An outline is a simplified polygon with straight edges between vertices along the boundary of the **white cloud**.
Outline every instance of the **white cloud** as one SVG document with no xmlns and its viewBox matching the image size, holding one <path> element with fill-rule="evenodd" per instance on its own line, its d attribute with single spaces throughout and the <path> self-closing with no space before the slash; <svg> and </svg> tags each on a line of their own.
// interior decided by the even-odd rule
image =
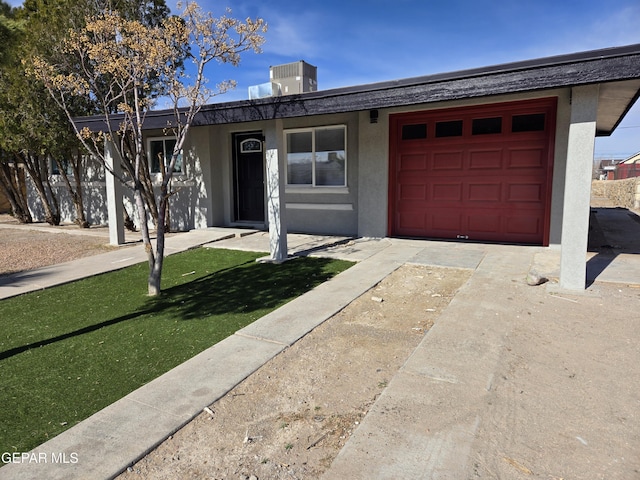
<svg viewBox="0 0 640 480">
<path fill-rule="evenodd" d="M 306 12 L 303 14 L 292 14 L 262 15 L 265 19 L 268 25 L 268 30 L 265 36 L 266 41 L 262 48 L 265 53 L 278 55 L 295 57 L 299 59 L 308 58 L 316 56 L 321 48 L 321 39 L 316 36 L 316 27 L 319 22 L 319 14 L 311 12 Z"/>
<path fill-rule="evenodd" d="M 595 22 L 592 27 L 591 35 L 594 39 L 605 39 L 612 45 L 626 45 L 640 42 L 640 29 L 638 25 L 638 20 L 640 17 L 640 6 L 630 6 L 617 11 L 613 11 L 609 16 Z"/>
<path fill-rule="evenodd" d="M 615 9 L 615 4 L 605 4 L 604 9 L 604 14 L 600 16 L 591 16 L 587 18 L 577 18 L 572 23 L 570 15 L 566 17 L 562 28 L 550 30 L 546 41 L 541 41 L 531 48 L 530 52 L 535 56 L 542 56 L 576 52 L 640 43 L 640 29 L 637 21 L 640 16 L 640 6 L 629 6 Z"/>
</svg>

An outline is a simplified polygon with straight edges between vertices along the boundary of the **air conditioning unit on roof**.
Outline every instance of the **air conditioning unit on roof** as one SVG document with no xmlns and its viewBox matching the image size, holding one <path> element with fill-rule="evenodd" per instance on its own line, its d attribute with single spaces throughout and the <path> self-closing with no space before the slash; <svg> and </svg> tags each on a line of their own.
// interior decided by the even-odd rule
<svg viewBox="0 0 640 480">
<path fill-rule="evenodd" d="M 281 95 L 281 88 L 279 84 L 274 82 L 269 82 L 257 85 L 248 87 L 249 99 L 255 99 L 272 97 Z"/>
</svg>

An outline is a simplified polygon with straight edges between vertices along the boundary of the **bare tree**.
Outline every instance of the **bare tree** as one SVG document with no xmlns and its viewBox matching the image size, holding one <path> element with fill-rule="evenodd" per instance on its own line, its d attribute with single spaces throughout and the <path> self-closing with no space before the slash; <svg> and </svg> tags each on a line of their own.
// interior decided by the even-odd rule
<svg viewBox="0 0 640 480">
<path fill-rule="evenodd" d="M 213 61 L 239 65 L 241 53 L 251 50 L 259 52 L 267 26 L 262 19 L 240 21 L 227 15 L 216 17 L 202 11 L 196 3 L 187 3 L 181 15 L 167 18 L 158 25 L 148 26 L 137 20 L 127 20 L 116 12 L 106 12 L 87 21 L 86 27 L 79 31 L 71 31 L 64 45 L 68 57 L 76 60 L 66 65 L 53 65 L 40 58 L 34 58 L 31 73 L 43 81 L 51 95 L 65 111 L 86 149 L 112 174 L 118 176 L 111 168 L 103 147 L 105 141 L 110 142 L 123 166 L 124 174 L 118 177 L 123 184 L 132 189 L 149 266 L 148 287 L 149 296 L 160 294 L 165 240 L 165 221 L 172 192 L 170 183 L 190 128 L 201 107 L 215 95 L 223 93 L 236 85 L 234 81 L 226 81 L 211 89 L 207 88 L 204 67 Z M 143 138 L 145 118 L 154 105 L 153 91 L 159 86 L 162 94 L 171 102 L 175 120 L 165 128 L 175 136 L 175 147 L 163 166 L 159 191 L 156 196 L 148 175 Z M 96 99 L 106 124 L 104 131 L 96 132 L 79 129 L 69 107 L 73 100 L 80 97 Z M 150 216 L 148 196 L 154 196 L 157 205 L 156 246 L 152 245 L 148 224 Z"/>
</svg>

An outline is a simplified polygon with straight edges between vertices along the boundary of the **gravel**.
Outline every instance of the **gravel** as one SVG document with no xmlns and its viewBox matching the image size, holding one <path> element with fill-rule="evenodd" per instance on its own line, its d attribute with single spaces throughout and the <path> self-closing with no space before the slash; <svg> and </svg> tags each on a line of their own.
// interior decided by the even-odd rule
<svg viewBox="0 0 640 480">
<path fill-rule="evenodd" d="M 27 226 L 21 226 L 11 217 L 7 215 L 0 215 L 0 275 L 5 275 L 69 261 L 79 258 L 106 252 L 114 248 L 108 245 L 108 240 L 104 235 L 84 234 L 78 232 L 79 228 L 74 226 L 67 226 L 48 232 L 46 226 L 37 225 L 38 231 Z M 73 229 L 73 233 L 65 233 L 64 229 Z"/>
</svg>

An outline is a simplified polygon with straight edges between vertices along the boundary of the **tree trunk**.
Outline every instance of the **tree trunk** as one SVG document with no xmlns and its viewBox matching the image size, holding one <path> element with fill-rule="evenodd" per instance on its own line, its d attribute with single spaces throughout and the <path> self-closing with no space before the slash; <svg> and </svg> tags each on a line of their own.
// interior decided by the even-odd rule
<svg viewBox="0 0 640 480">
<path fill-rule="evenodd" d="M 158 296 L 161 292 L 161 277 L 163 265 L 163 255 L 157 254 L 155 258 L 154 264 L 149 273 L 148 282 L 148 296 Z"/>
<path fill-rule="evenodd" d="M 24 161 L 25 169 L 29 175 L 32 181 L 44 208 L 45 212 L 45 221 L 51 225 L 60 225 L 60 215 L 59 206 L 50 184 L 48 177 L 48 170 L 45 165 L 44 172 L 41 164 L 47 161 L 38 156 L 33 156 L 28 152 L 24 154 Z"/>
<path fill-rule="evenodd" d="M 24 177 L 20 175 L 19 167 L 15 163 L 11 164 L 7 163 L 0 163 L 0 188 L 4 193 L 11 206 L 12 212 L 12 216 L 17 219 L 20 223 L 33 223 L 23 191 L 25 187 L 24 181 Z"/>
<path fill-rule="evenodd" d="M 50 219 L 46 221 L 52 225 L 59 225 L 61 220 L 61 216 L 60 212 L 59 203 L 57 198 L 53 191 L 49 178 L 48 174 L 45 174 L 44 182 L 47 188 L 48 194 L 48 198 L 50 198 L 50 204 L 51 214 Z"/>
<path fill-rule="evenodd" d="M 161 278 L 164 258 L 165 238 L 165 226 L 166 214 L 168 210 L 168 198 L 166 185 L 163 183 L 161 187 L 161 192 L 160 201 L 158 207 L 158 219 L 156 235 L 156 252 L 154 264 L 150 270 L 148 281 L 149 295 L 158 295 L 161 291 Z"/>
<path fill-rule="evenodd" d="M 157 255 L 154 254 L 153 246 L 151 242 L 148 224 L 148 215 L 146 205 L 142 193 L 142 185 L 139 180 L 135 180 L 134 189 L 134 198 L 140 221 L 140 227 L 143 244 L 146 251 L 149 270 L 148 283 L 148 292 L 149 296 L 157 296 L 160 292 L 160 273 L 157 269 Z M 163 263 L 160 262 L 160 269 Z"/>
<path fill-rule="evenodd" d="M 72 195 L 73 200 L 75 209 L 76 217 L 74 221 L 80 228 L 89 228 L 90 225 L 86 218 L 82 199 L 82 195 L 78 193 L 77 194 L 78 190 L 76 190 L 76 193 Z"/>
<path fill-rule="evenodd" d="M 158 220 L 158 208 L 154 191 L 153 183 L 148 172 L 149 171 L 144 170 L 144 173 L 141 173 L 141 180 L 144 184 L 143 195 L 148 207 L 148 210 L 155 227 L 157 228 Z"/>
<path fill-rule="evenodd" d="M 85 215 L 83 201 L 80 175 L 81 171 L 80 165 L 81 161 L 81 155 L 79 151 L 76 158 L 71 159 L 75 186 L 75 187 L 71 185 L 71 181 L 63 164 L 56 157 L 54 160 L 62 177 L 66 187 L 72 199 L 74 206 L 76 217 L 74 221 L 80 228 L 89 228 L 89 224 Z"/>
<path fill-rule="evenodd" d="M 156 228 L 157 228 L 158 218 L 158 209 L 155 196 L 152 178 L 151 177 L 150 168 L 147 161 L 146 155 L 140 155 L 140 167 L 139 171 L 140 179 L 144 187 L 142 191 L 145 201 L 147 204 L 149 214 Z"/>
<path fill-rule="evenodd" d="M 82 181 L 81 174 L 84 172 L 82 151 L 77 151 L 75 156 L 72 161 L 72 165 L 75 183 L 75 193 L 73 197 L 74 205 L 76 209 L 76 223 L 82 228 L 89 228 L 90 225 L 86 216 L 82 191 Z"/>
</svg>

